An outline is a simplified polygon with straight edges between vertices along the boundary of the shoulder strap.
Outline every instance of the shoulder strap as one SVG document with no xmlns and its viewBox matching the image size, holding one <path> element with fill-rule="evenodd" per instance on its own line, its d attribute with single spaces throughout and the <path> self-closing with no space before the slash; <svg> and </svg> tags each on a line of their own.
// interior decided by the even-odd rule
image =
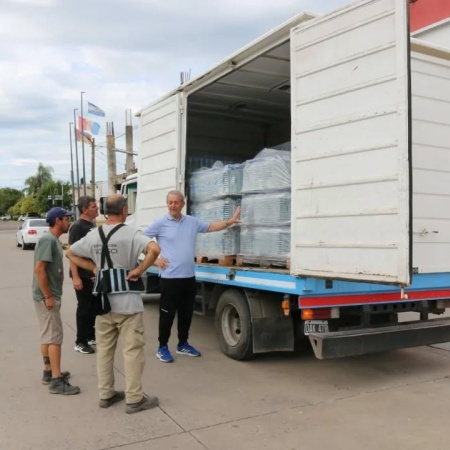
<svg viewBox="0 0 450 450">
<path fill-rule="evenodd" d="M 108 243 L 113 234 L 125 225 L 124 223 L 121 223 L 111 230 L 107 236 L 105 238 L 105 235 L 102 226 L 99 227 L 99 234 L 103 244 L 101 256 L 101 267 L 102 269 L 105 265 L 105 260 L 107 261 L 109 269 L 113 267 L 113 265 L 108 249 Z"/>
</svg>

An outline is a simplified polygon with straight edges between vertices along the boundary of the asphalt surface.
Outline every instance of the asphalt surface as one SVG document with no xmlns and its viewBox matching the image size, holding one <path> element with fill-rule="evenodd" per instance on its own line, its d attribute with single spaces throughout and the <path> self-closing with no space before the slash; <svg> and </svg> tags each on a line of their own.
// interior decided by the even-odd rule
<svg viewBox="0 0 450 450">
<path fill-rule="evenodd" d="M 194 316 L 190 342 L 204 353 L 199 359 L 176 355 L 174 364 L 163 364 L 156 359 L 158 309 L 156 296 L 145 296 L 146 355 L 147 360 L 143 383 L 146 393 L 159 396 L 160 404 L 158 408 L 132 415 L 125 414 L 123 402 L 108 409 L 99 409 L 96 382 L 95 355 L 83 355 L 74 351 L 75 325 L 75 295 L 68 276 L 65 281 L 62 313 L 64 322 L 63 369 L 72 371 L 72 383 L 80 386 L 81 394 L 68 397 L 49 394 L 47 387 L 41 384 L 42 363 L 39 352 L 38 327 L 31 297 L 33 250 L 23 251 L 15 246 L 15 230 L 19 224 L 12 222 L 0 222 L 0 344 L 0 450 L 102 449 L 149 450 L 181 449 L 185 450 L 260 449 L 301 450 L 306 449 L 363 450 L 445 450 L 449 449 L 450 429 L 448 424 L 450 391 L 450 356 L 448 344 L 328 361 L 317 361 L 310 351 L 264 355 L 245 363 L 233 361 L 220 352 L 215 335 L 213 317 Z M 124 389 L 123 365 L 119 345 L 115 363 L 117 389 Z M 174 351 L 173 338 L 169 344 Z"/>
</svg>

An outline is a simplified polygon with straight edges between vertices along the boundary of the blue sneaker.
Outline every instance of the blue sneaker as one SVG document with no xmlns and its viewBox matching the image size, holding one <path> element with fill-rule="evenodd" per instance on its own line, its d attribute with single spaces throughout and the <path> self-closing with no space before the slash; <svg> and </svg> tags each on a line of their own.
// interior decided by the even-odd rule
<svg viewBox="0 0 450 450">
<path fill-rule="evenodd" d="M 176 353 L 178 354 L 189 355 L 187 356 L 197 357 L 201 356 L 201 355 L 200 351 L 199 351 L 190 345 L 186 342 L 186 343 L 180 346 L 177 346 L 177 350 Z"/>
<path fill-rule="evenodd" d="M 159 347 L 158 352 L 157 350 L 156 356 L 160 361 L 164 362 L 169 363 L 173 362 L 173 358 L 168 348 L 168 346 L 161 346 L 163 347 Z"/>
</svg>

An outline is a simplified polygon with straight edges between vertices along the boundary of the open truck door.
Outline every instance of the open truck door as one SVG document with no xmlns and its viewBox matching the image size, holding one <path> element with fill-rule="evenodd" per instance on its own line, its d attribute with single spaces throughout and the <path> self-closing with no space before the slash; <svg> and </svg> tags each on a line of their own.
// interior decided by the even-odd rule
<svg viewBox="0 0 450 450">
<path fill-rule="evenodd" d="M 140 164 L 138 171 L 138 189 L 137 226 L 143 230 L 151 221 L 167 212 L 166 199 L 167 194 L 171 189 L 183 190 L 181 176 L 184 171 L 184 166 L 181 159 L 181 140 L 182 114 L 182 107 L 183 97 L 181 93 L 175 93 L 140 111 Z"/>
<path fill-rule="evenodd" d="M 411 209 L 410 64 L 408 13 L 408 0 L 367 0 L 352 4 L 293 29 L 291 34 L 292 150 L 292 199 L 293 209 L 291 246 L 291 271 L 293 275 L 408 285 L 411 277 Z"/>
</svg>

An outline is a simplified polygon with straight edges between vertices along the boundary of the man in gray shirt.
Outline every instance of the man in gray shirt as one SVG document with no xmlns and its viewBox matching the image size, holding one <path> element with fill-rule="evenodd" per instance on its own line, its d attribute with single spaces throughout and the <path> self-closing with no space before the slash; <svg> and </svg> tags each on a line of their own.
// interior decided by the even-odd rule
<svg viewBox="0 0 450 450">
<path fill-rule="evenodd" d="M 143 302 L 139 291 L 111 291 L 106 296 L 110 306 L 110 311 L 96 317 L 97 366 L 99 385 L 100 407 L 106 408 L 126 397 L 126 412 L 130 414 L 152 408 L 158 405 L 158 398 L 145 396 L 142 389 L 142 376 L 145 362 L 144 345 Z M 128 214 L 126 200 L 122 195 L 115 194 L 107 197 L 105 206 L 107 221 L 101 228 L 107 241 L 107 252 L 115 269 L 125 269 L 130 271 L 126 277 L 127 281 L 137 281 L 156 259 L 160 252 L 159 246 L 133 227 L 123 225 Z M 102 251 L 104 246 L 99 228 L 95 228 L 83 238 L 73 244 L 65 255 L 78 266 L 96 272 L 102 268 Z M 124 392 L 115 390 L 114 381 L 114 355 L 119 335 L 121 338 L 124 363 L 126 388 Z M 137 261 L 141 253 L 145 253 L 145 257 L 138 266 Z"/>
</svg>

